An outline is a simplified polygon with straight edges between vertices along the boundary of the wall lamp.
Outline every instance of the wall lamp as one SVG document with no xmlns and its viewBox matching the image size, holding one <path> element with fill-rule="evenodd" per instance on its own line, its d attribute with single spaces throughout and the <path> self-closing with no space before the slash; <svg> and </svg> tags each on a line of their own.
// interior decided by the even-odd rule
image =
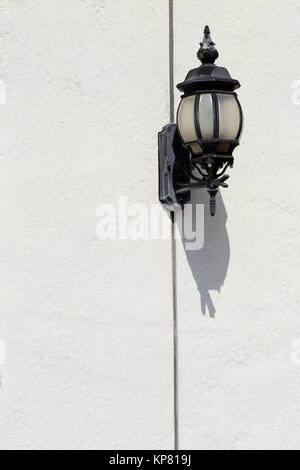
<svg viewBox="0 0 300 470">
<path fill-rule="evenodd" d="M 234 159 L 232 153 L 239 142 L 242 133 L 243 121 L 242 109 L 236 94 L 234 90 L 240 87 L 239 81 L 232 79 L 227 69 L 213 64 L 219 55 L 214 43 L 211 39 L 209 26 L 205 26 L 203 42 L 201 42 L 197 55 L 202 64 L 198 67 L 189 71 L 185 80 L 176 86 L 183 93 L 177 112 L 177 124 L 167 124 L 158 135 L 159 179 L 159 200 L 170 212 L 184 207 L 191 197 L 191 190 L 195 188 L 206 188 L 210 195 L 210 215 L 215 216 L 216 196 L 219 187 L 229 187 L 225 182 L 229 177 L 225 172 L 229 166 L 233 166 Z"/>
</svg>

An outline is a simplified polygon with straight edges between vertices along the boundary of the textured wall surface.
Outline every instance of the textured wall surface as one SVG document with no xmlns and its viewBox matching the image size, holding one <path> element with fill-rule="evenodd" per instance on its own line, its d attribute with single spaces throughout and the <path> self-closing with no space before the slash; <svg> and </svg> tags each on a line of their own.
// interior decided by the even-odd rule
<svg viewBox="0 0 300 470">
<path fill-rule="evenodd" d="M 300 80 L 300 3 L 295 0 L 285 2 L 284 11 L 279 0 L 259 2 L 223 1 L 207 2 L 175 0 L 175 81 L 179 83 L 184 77 L 187 69 L 198 63 L 195 55 L 203 26 L 209 24 L 220 55 L 217 64 L 226 66 L 233 77 L 239 79 L 242 85 L 239 94 L 245 117 L 245 127 L 240 147 L 235 151 L 235 166 L 230 172 L 229 188 L 222 190 L 222 198 L 218 198 L 216 215 L 213 221 L 205 211 L 205 241 L 202 251 L 185 253 L 181 242 L 177 243 L 178 255 L 179 374 L 179 400 L 180 444 L 182 448 L 300 448 L 300 364 L 292 360 L 292 342 L 300 339 L 299 274 L 299 186 L 296 180 L 300 167 L 297 145 L 300 121 L 300 105 L 295 103 L 295 81 Z M 208 201 L 204 193 L 194 194 L 194 202 Z"/>
<path fill-rule="evenodd" d="M 119 195 L 126 195 L 129 203 L 142 202 L 148 204 L 157 199 L 157 130 L 168 118 L 168 4 L 160 1 L 36 0 L 3 0 L 1 4 L 1 79 L 7 87 L 7 104 L 1 107 L 0 199 L 2 225 L 0 247 L 1 269 L 0 338 L 6 344 L 6 365 L 1 365 L 2 385 L 0 392 L 0 448 L 131 448 L 171 447 L 173 442 L 171 257 L 170 240 L 99 240 L 96 236 L 96 210 L 100 203 L 117 203 Z"/>
<path fill-rule="evenodd" d="M 127 195 L 129 205 L 138 202 L 148 206 L 157 200 L 157 131 L 169 120 L 168 31 L 168 0 L 2 0 L 0 6 L 0 81 L 6 89 L 6 103 L 0 102 L 0 256 L 1 262 L 0 339 L 6 350 L 6 361 L 0 359 L 0 449 L 173 448 L 173 373 L 171 240 L 98 240 L 96 208 L 102 203 L 118 204 L 119 195 Z M 300 339 L 299 282 L 299 141 L 300 108 L 294 87 L 300 86 L 300 6 L 298 0 L 278 1 L 174 0 L 174 82 L 182 81 L 189 69 L 197 65 L 196 53 L 204 25 L 209 24 L 220 54 L 217 64 L 226 66 L 242 85 L 239 95 L 245 114 L 245 130 L 228 187 L 217 200 L 217 213 L 213 221 L 205 210 L 204 249 L 185 253 L 181 240 L 176 241 L 179 351 L 179 448 L 300 448 L 300 365 L 292 345 Z M 208 202 L 204 192 L 193 194 L 193 202 Z"/>
</svg>

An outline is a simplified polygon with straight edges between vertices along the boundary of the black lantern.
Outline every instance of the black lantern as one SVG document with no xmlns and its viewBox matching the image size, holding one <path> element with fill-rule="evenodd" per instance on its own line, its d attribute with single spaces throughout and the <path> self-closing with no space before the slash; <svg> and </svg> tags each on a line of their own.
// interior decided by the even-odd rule
<svg viewBox="0 0 300 470">
<path fill-rule="evenodd" d="M 234 160 L 232 152 L 239 143 L 243 125 L 243 113 L 235 91 L 241 84 L 231 77 L 227 69 L 213 64 L 219 55 L 211 39 L 209 27 L 205 25 L 203 42 L 201 42 L 197 55 L 202 64 L 188 73 L 185 80 L 177 85 L 178 89 L 183 92 L 177 113 L 177 124 L 167 124 L 158 135 L 159 151 L 159 199 L 170 211 L 174 211 L 178 208 L 183 208 L 184 204 L 190 200 L 190 190 L 199 187 L 207 188 L 210 195 L 210 212 L 213 217 L 215 213 L 215 198 L 219 187 L 227 187 L 226 181 L 230 176 L 224 173 L 228 167 L 232 167 Z"/>
</svg>

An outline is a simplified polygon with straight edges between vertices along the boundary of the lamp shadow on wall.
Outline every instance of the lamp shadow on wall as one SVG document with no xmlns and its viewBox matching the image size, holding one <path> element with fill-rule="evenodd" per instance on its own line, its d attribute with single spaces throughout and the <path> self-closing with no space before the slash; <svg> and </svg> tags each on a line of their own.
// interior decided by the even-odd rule
<svg viewBox="0 0 300 470">
<path fill-rule="evenodd" d="M 227 214 L 222 197 L 219 190 L 216 200 L 216 213 L 214 217 L 211 217 L 209 211 L 209 197 L 208 192 L 203 190 L 197 190 L 192 192 L 191 204 L 204 204 L 204 243 L 201 249 L 195 250 L 186 250 L 186 240 L 183 233 L 181 237 L 186 256 L 198 290 L 200 294 L 201 311 L 204 316 L 208 310 L 210 317 L 215 317 L 216 309 L 210 295 L 210 291 L 216 291 L 220 293 L 226 278 L 230 256 L 230 246 L 229 239 L 226 227 Z M 193 219 L 186 222 L 192 223 L 195 228 L 195 211 L 193 210 L 192 215 L 183 213 L 183 218 L 188 217 Z"/>
</svg>

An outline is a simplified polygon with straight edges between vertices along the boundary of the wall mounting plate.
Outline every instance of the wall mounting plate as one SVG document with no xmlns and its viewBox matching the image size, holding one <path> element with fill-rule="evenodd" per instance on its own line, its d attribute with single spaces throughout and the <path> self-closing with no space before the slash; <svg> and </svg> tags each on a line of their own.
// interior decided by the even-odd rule
<svg viewBox="0 0 300 470">
<path fill-rule="evenodd" d="M 175 182 L 186 183 L 187 185 L 190 181 L 190 178 L 183 172 L 181 161 L 189 158 L 189 151 L 185 149 L 182 145 L 176 124 L 167 124 L 158 135 L 159 191 L 159 199 L 168 211 L 175 211 L 183 208 L 185 203 L 187 203 L 190 199 L 190 191 L 188 191 L 183 194 L 176 194 L 176 190 L 180 188 L 180 186 L 177 187 Z"/>
</svg>

